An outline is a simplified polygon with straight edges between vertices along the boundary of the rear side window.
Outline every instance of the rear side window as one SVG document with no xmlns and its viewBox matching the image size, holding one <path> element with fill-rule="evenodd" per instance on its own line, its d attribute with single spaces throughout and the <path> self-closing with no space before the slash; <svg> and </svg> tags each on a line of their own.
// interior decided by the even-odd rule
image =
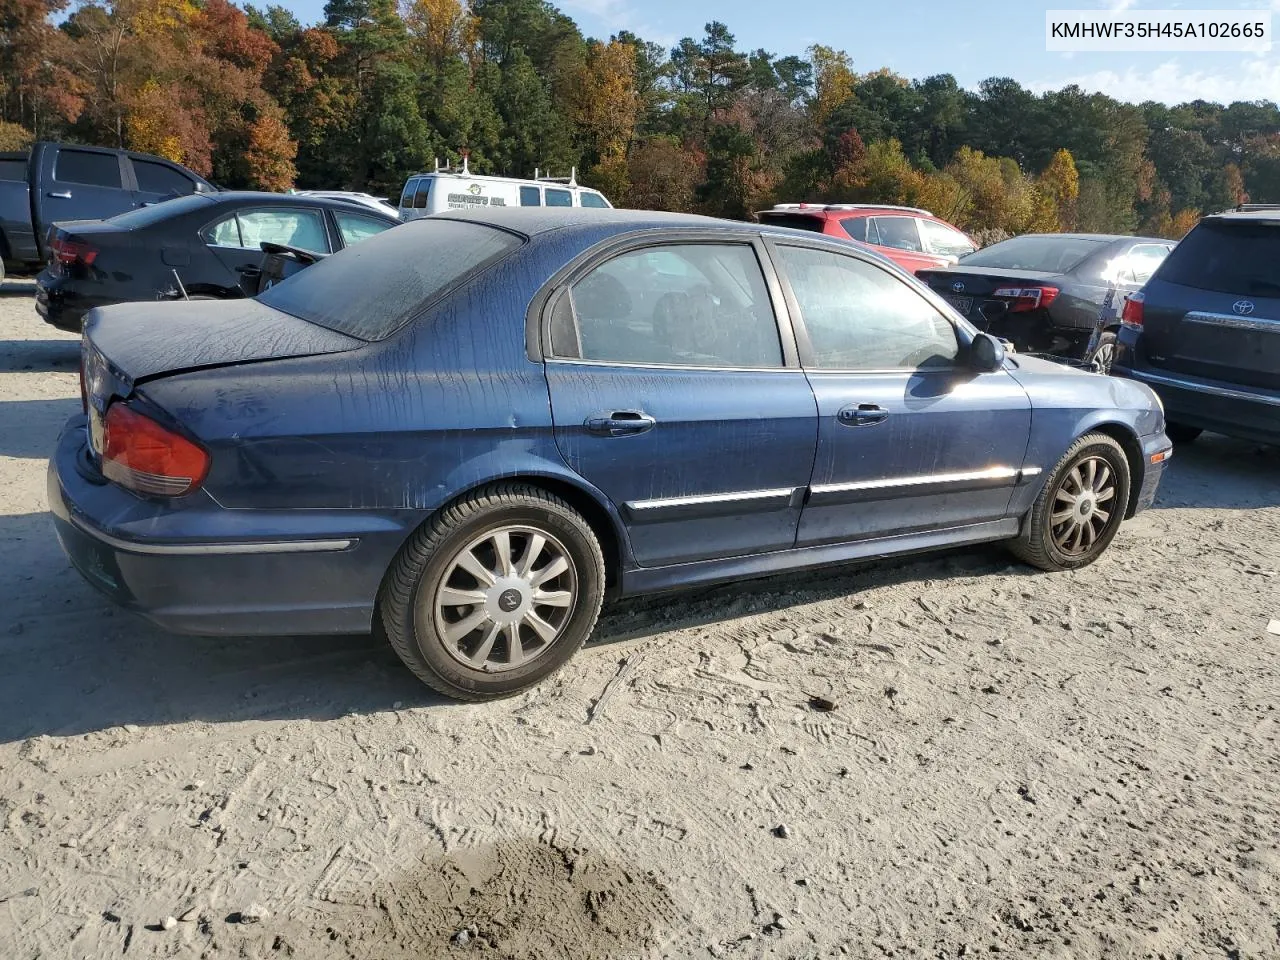
<svg viewBox="0 0 1280 960">
<path fill-rule="evenodd" d="M 1280 297 L 1280 279 L 1275 266 L 1280 262 L 1280 224 L 1223 220 L 1206 220 L 1190 232 L 1165 259 L 1155 274 L 1158 279 L 1203 290 L 1240 295 Z"/>
<path fill-rule="evenodd" d="M 11 181 L 27 181 L 29 161 L 25 159 L 7 159 L 0 159 L 0 180 Z"/>
<path fill-rule="evenodd" d="M 62 148 L 58 152 L 55 165 L 54 176 L 55 181 L 116 188 L 122 187 L 118 155 Z"/>
<path fill-rule="evenodd" d="M 541 189 L 537 187 L 527 186 L 521 186 L 519 191 L 520 195 L 520 205 L 526 207 L 537 207 L 542 205 L 541 194 Z"/>
<path fill-rule="evenodd" d="M 574 320 L 573 324 L 553 323 L 552 348 L 557 357 L 642 365 L 751 368 L 777 368 L 783 363 L 776 323 L 761 269 L 753 249 L 745 244 L 693 244 L 656 247 L 626 253 L 604 263 L 575 284 L 570 292 Z"/>
<path fill-rule="evenodd" d="M 415 189 L 418 180 L 409 180 L 406 184 L 399 202 L 400 209 L 407 209 L 412 208 Z"/>
<path fill-rule="evenodd" d="M 140 191 L 163 195 L 182 196 L 193 193 L 195 189 L 194 181 L 173 168 L 159 163 L 134 159 L 133 166 Z"/>
<path fill-rule="evenodd" d="M 390 335 L 422 310 L 432 299 L 473 274 L 491 266 L 522 243 L 518 237 L 486 225 L 428 217 L 416 220 L 382 233 L 321 261 L 261 294 L 259 299 L 269 306 L 321 326 L 365 340 L 380 340 Z"/>
<path fill-rule="evenodd" d="M 545 194 L 545 205 L 549 207 L 570 207 L 573 205 L 572 200 L 572 195 L 569 190 L 553 189 L 546 189 Z"/>
<path fill-rule="evenodd" d="M 415 190 L 413 205 L 413 209 L 426 209 L 428 205 L 429 192 L 433 181 L 425 178 L 418 181 Z"/>
<path fill-rule="evenodd" d="M 840 225 L 851 238 L 858 241 L 866 242 L 867 238 L 867 218 L 863 217 L 855 217 L 840 220 Z"/>
<path fill-rule="evenodd" d="M 580 195 L 580 202 L 582 207 L 587 208 L 608 208 L 608 205 L 602 195 L 596 193 L 583 191 Z"/>
<path fill-rule="evenodd" d="M 875 217 L 874 221 L 878 235 L 879 245 L 891 248 L 914 252 L 922 251 L 920 236 L 916 226 L 916 219 L 909 217 Z"/>
</svg>

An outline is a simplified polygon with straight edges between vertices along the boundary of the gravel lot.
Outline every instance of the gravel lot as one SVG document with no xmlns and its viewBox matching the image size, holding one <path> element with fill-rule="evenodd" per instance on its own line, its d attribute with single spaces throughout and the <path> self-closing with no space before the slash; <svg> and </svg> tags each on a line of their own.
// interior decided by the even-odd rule
<svg viewBox="0 0 1280 960">
<path fill-rule="evenodd" d="M 759 582 L 613 607 L 589 647 L 556 680 L 514 701 L 466 707 L 438 701 L 371 638 L 255 640 L 174 638 L 109 607 L 66 564 L 45 514 L 45 461 L 62 421 L 78 407 L 77 344 L 35 317 L 29 283 L 9 281 L 0 294 L 0 938 L 3 957 L 575 958 L 652 957 L 1280 957 L 1280 639 L 1266 629 L 1280 614 L 1280 453 L 1212 436 L 1177 452 L 1156 508 L 1126 526 L 1104 560 L 1077 575 L 1035 575 L 996 549 Z M 814 696 L 835 702 L 830 713 L 809 706 Z"/>
</svg>

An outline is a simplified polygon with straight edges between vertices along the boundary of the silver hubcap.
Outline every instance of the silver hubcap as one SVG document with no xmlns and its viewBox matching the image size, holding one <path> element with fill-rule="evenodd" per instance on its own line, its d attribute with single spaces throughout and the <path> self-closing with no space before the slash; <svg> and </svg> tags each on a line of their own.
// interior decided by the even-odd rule
<svg viewBox="0 0 1280 960">
<path fill-rule="evenodd" d="M 520 668 L 549 649 L 563 632 L 577 601 L 577 577 L 573 561 L 562 543 L 547 533 L 532 527 L 512 525 L 495 528 L 472 541 L 453 557 L 430 605 L 435 627 L 451 656 L 467 667 L 495 673 Z"/>
<path fill-rule="evenodd" d="M 1075 465 L 1067 474 L 1057 489 L 1050 524 L 1051 536 L 1056 547 L 1065 554 L 1079 556 L 1091 550 L 1102 534 L 1111 518 L 1116 494 L 1115 477 L 1110 465 L 1102 457 L 1090 457 Z"/>
<path fill-rule="evenodd" d="M 1112 343 L 1107 343 L 1100 346 L 1095 353 L 1093 361 L 1095 368 L 1102 373 L 1109 373 L 1114 360 L 1115 350 L 1115 345 Z"/>
</svg>

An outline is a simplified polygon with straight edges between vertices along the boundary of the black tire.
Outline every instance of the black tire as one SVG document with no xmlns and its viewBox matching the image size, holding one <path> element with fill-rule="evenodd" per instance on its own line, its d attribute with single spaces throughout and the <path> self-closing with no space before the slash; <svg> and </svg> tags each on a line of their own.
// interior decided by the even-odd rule
<svg viewBox="0 0 1280 960">
<path fill-rule="evenodd" d="M 1095 561 L 1109 545 L 1124 519 L 1130 499 L 1131 477 L 1129 462 L 1119 443 L 1104 433 L 1090 433 L 1075 441 L 1050 473 L 1043 489 L 1025 520 L 1021 534 L 1009 545 L 1012 552 L 1023 561 L 1042 570 L 1057 572 L 1082 568 Z M 1094 463 L 1099 476 L 1096 464 L 1105 464 L 1111 472 L 1111 493 L 1107 499 L 1075 490 L 1080 474 L 1072 475 L 1078 466 L 1087 478 L 1089 463 Z M 1054 520 L 1056 507 L 1064 503 L 1059 494 L 1088 501 L 1078 505 L 1082 513 L 1076 516 L 1077 504 L 1060 508 L 1057 515 L 1068 509 L 1073 510 L 1071 518 L 1060 523 Z M 1089 526 L 1090 534 L 1082 531 L 1076 542 L 1077 549 L 1071 549 L 1070 529 L 1080 526 Z M 1104 513 L 1106 518 L 1095 524 Z M 1107 503 L 1115 505 L 1107 510 Z"/>
<path fill-rule="evenodd" d="M 439 510 L 411 536 L 395 558 L 379 594 L 375 627 L 383 633 L 405 665 L 429 687 L 456 700 L 481 701 L 510 696 L 534 686 L 561 668 L 586 641 L 598 618 L 605 587 L 604 561 L 599 541 L 585 519 L 563 500 L 538 487 L 505 482 L 479 490 Z M 458 594 L 456 576 L 467 569 L 459 560 L 484 546 L 494 547 L 494 566 L 483 564 L 493 577 L 505 568 L 496 553 L 496 543 L 485 539 L 496 531 L 510 547 L 522 537 L 525 554 L 533 553 L 534 534 L 543 538 L 549 555 L 568 560 L 568 588 L 555 593 L 570 596 L 554 637 L 539 646 L 536 632 L 530 637 L 537 650 L 529 657 L 520 633 L 532 629 L 518 622 L 514 629 L 520 657 L 513 657 L 510 635 L 505 627 L 483 647 L 489 629 L 499 630 L 494 619 L 482 620 L 468 637 L 480 636 L 475 650 L 506 652 L 506 661 L 491 667 L 492 653 L 486 653 L 482 666 L 468 666 L 461 661 L 462 642 L 447 639 L 440 627 L 459 626 L 473 614 L 479 615 L 518 591 L 500 589 L 497 580 L 488 587 L 489 599 L 471 606 L 450 603 L 441 608 L 443 593 Z M 519 601 L 530 616 L 537 613 L 531 597 L 542 594 L 535 583 L 526 598 Z M 484 594 L 483 583 L 478 579 L 461 590 Z M 493 617 L 514 616 L 505 606 L 493 609 Z M 444 619 L 446 613 L 466 612 L 451 622 Z M 548 616 L 561 616 L 554 608 Z"/>
<path fill-rule="evenodd" d="M 1106 375 L 1110 374 L 1116 351 L 1117 336 L 1115 331 L 1107 331 L 1102 333 L 1094 349 L 1086 361 L 1094 365 L 1097 372 Z"/>
<path fill-rule="evenodd" d="M 1165 433 L 1174 444 L 1189 444 L 1195 441 L 1202 433 L 1203 429 L 1176 423 L 1166 423 Z"/>
</svg>

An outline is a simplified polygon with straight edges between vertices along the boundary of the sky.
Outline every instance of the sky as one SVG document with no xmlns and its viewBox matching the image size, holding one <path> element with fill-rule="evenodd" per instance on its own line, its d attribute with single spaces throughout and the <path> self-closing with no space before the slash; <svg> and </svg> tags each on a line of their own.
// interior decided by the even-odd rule
<svg viewBox="0 0 1280 960">
<path fill-rule="evenodd" d="M 1224 102 L 1265 99 L 1280 102 L 1280 42 L 1269 53 L 1046 53 L 1044 39 L 1046 9 L 1271 9 L 1274 29 L 1280 30 L 1280 0 L 956 0 L 805 0 L 795 4 L 768 0 L 552 0 L 575 19 L 586 35 L 605 38 L 623 28 L 670 47 L 684 36 L 700 37 L 704 23 L 720 19 L 735 34 L 739 49 L 763 48 L 780 55 L 801 54 L 815 42 L 847 51 L 861 73 L 885 67 L 912 79 L 951 72 L 963 87 L 974 89 L 986 77 L 1007 76 L 1038 92 L 1073 84 L 1131 102 L 1154 100 L 1172 104 L 1198 99 Z M 321 20 L 324 0 L 278 0 L 306 22 Z"/>
</svg>

